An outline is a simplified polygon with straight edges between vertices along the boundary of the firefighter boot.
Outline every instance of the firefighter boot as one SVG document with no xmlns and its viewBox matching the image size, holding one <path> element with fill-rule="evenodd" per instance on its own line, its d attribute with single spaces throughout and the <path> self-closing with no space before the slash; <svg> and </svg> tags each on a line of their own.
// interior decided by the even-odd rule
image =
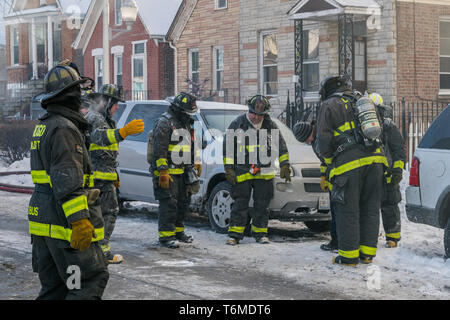
<svg viewBox="0 0 450 320">
<path fill-rule="evenodd" d="M 239 244 L 239 240 L 235 238 L 230 237 L 226 242 L 227 245 L 231 245 L 234 246 L 238 244 Z"/>
<path fill-rule="evenodd" d="M 369 256 L 366 256 L 361 254 L 360 257 L 360 262 L 364 264 L 371 264 L 373 261 L 373 257 Z"/>
<path fill-rule="evenodd" d="M 343 265 L 356 267 L 358 263 L 358 261 L 357 260 L 353 261 L 355 259 L 348 259 L 339 255 L 339 256 L 334 257 L 332 260 L 334 264 L 341 264 Z"/>
<path fill-rule="evenodd" d="M 387 238 L 385 245 L 386 248 L 397 248 L 398 246 L 398 241 L 397 241 L 390 239 L 388 240 Z"/>
<path fill-rule="evenodd" d="M 107 251 L 106 253 L 105 251 L 105 256 L 109 264 L 119 264 L 124 261 L 122 255 L 118 254 L 112 254 L 112 252 L 111 251 Z"/>
<path fill-rule="evenodd" d="M 332 239 L 329 243 L 323 244 L 320 247 L 320 249 L 325 250 L 323 251 L 337 252 L 338 248 L 338 244 L 336 240 Z"/>
<path fill-rule="evenodd" d="M 262 244 L 269 244 L 270 242 L 269 238 L 265 236 L 261 237 L 257 239 L 256 238 L 257 243 Z"/>
<path fill-rule="evenodd" d="M 181 242 L 186 243 L 192 243 L 193 241 L 193 237 L 184 233 L 185 232 L 180 232 L 176 234 L 176 239 Z"/>
<path fill-rule="evenodd" d="M 170 240 L 162 241 L 160 240 L 159 242 L 162 247 L 164 247 L 172 249 L 179 248 L 179 242 L 176 240 Z"/>
</svg>

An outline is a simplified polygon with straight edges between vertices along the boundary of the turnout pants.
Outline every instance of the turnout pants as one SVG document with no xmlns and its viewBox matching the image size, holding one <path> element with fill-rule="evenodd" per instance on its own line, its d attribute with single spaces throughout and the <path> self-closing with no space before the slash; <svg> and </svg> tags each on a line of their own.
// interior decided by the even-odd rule
<svg viewBox="0 0 450 320">
<path fill-rule="evenodd" d="M 185 216 L 189 208 L 189 200 L 183 175 L 170 175 L 174 181 L 170 183 L 169 189 L 163 189 L 158 186 L 159 177 L 155 177 L 153 181 L 155 198 L 159 201 L 159 218 L 158 222 L 159 240 L 162 241 L 167 241 L 176 239 L 176 234 L 184 232 L 184 222 Z"/>
<path fill-rule="evenodd" d="M 240 240 L 244 238 L 245 227 L 250 219 L 249 208 L 249 203 L 253 189 L 253 208 L 251 218 L 251 227 L 252 235 L 256 240 L 268 235 L 268 230 L 269 210 L 268 208 L 270 201 L 273 197 L 274 189 L 273 184 L 273 180 L 253 179 L 237 183 L 232 188 L 231 196 L 234 201 L 232 205 L 230 223 L 228 232 L 230 237 Z"/>
<path fill-rule="evenodd" d="M 379 217 L 380 205 L 383 189 L 383 169 L 382 164 L 370 164 L 372 165 L 363 166 L 344 173 L 335 178 L 333 182 L 333 189 L 331 192 L 331 198 L 334 203 L 337 231 L 339 254 L 346 261 L 350 263 L 358 263 L 360 256 L 373 257 L 376 255 L 379 226 Z"/>
<path fill-rule="evenodd" d="M 41 289 L 37 300 L 82 300 L 101 299 L 109 278 L 106 259 L 98 243 L 94 241 L 87 250 L 81 251 L 70 248 L 68 242 L 47 237 L 33 236 L 32 255 L 32 261 L 33 271 L 38 273 L 41 285 Z M 77 273 L 74 268 L 79 268 L 79 281 L 77 279 Z M 76 288 L 77 280 L 80 288 Z"/>
<path fill-rule="evenodd" d="M 401 227 L 400 210 L 398 204 L 402 200 L 401 195 L 400 188 L 398 184 L 390 184 L 384 183 L 384 195 L 381 204 L 382 221 L 386 237 L 386 241 L 387 240 L 399 241 L 401 237 Z"/>
<path fill-rule="evenodd" d="M 113 182 L 105 181 L 96 181 L 95 188 L 100 189 L 100 199 L 102 214 L 104 221 L 104 227 L 105 233 L 104 238 L 99 243 L 103 251 L 106 252 L 111 251 L 110 244 L 110 239 L 115 227 L 116 220 L 119 212 L 119 208 L 117 195 L 115 186 L 114 186 Z"/>
</svg>

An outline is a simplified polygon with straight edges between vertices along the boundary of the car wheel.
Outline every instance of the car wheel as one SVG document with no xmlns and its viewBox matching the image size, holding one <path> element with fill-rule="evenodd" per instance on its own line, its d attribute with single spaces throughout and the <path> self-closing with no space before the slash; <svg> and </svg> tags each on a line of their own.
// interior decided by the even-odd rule
<svg viewBox="0 0 450 320">
<path fill-rule="evenodd" d="M 330 229 L 330 221 L 306 221 L 305 224 L 311 231 L 318 232 L 322 232 L 329 231 Z"/>
<path fill-rule="evenodd" d="M 444 234 L 444 241 L 445 253 L 445 257 L 446 259 L 450 259 L 450 217 L 447 222 L 447 223 Z"/>
<path fill-rule="evenodd" d="M 207 206 L 207 210 L 209 219 L 212 229 L 219 233 L 224 234 L 228 233 L 228 227 L 230 222 L 231 210 L 231 205 L 234 201 L 231 197 L 231 184 L 226 181 L 222 181 L 215 186 L 211 192 L 208 201 Z"/>
</svg>

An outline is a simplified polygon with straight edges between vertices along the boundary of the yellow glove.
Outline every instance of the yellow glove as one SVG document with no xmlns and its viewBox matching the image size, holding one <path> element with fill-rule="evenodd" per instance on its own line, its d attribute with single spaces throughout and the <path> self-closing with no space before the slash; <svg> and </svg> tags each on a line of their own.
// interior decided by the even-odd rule
<svg viewBox="0 0 450 320">
<path fill-rule="evenodd" d="M 134 119 L 122 128 L 118 130 L 123 139 L 130 135 L 142 133 L 144 131 L 145 125 L 142 119 Z"/>
<path fill-rule="evenodd" d="M 165 189 L 169 189 L 170 185 L 170 182 L 174 182 L 174 181 L 168 172 L 168 170 L 161 170 L 160 173 L 158 184 L 159 187 Z"/>
<path fill-rule="evenodd" d="M 197 172 L 197 176 L 200 177 L 202 172 L 202 165 L 200 164 L 194 164 L 194 168 L 193 166 L 194 170 L 198 171 Z"/>
<path fill-rule="evenodd" d="M 328 192 L 329 190 L 328 184 L 327 183 L 326 178 L 325 176 L 321 176 L 320 185 L 320 186 L 323 191 Z"/>
<path fill-rule="evenodd" d="M 285 179 L 286 182 L 291 182 L 291 170 L 289 164 L 284 164 L 280 169 L 280 178 Z"/>
<path fill-rule="evenodd" d="M 226 171 L 225 175 L 226 179 L 230 184 L 235 185 L 237 183 L 236 178 L 235 170 L 231 168 L 226 168 L 225 171 Z"/>
<path fill-rule="evenodd" d="M 93 225 L 91 223 L 87 218 L 82 219 L 72 223 L 72 232 L 70 244 L 72 248 L 78 250 L 83 251 L 89 248 L 93 237 L 96 237 Z"/>
</svg>

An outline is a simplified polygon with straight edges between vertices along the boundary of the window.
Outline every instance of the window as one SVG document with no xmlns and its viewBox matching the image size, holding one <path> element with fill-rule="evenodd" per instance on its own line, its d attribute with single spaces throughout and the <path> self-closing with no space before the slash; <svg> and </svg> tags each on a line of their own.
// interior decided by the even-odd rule
<svg viewBox="0 0 450 320">
<path fill-rule="evenodd" d="M 95 73 L 96 91 L 97 91 L 102 87 L 103 83 L 103 64 L 102 57 L 100 56 L 96 56 L 95 59 Z"/>
<path fill-rule="evenodd" d="M 214 89 L 217 91 L 222 91 L 223 89 L 224 75 L 224 48 L 222 47 L 214 47 L 213 57 L 214 61 L 213 63 L 214 69 L 214 75 L 213 73 L 214 81 Z"/>
<path fill-rule="evenodd" d="M 227 7 L 227 0 L 215 0 L 215 9 L 226 9 Z"/>
<path fill-rule="evenodd" d="M 121 12 L 122 0 L 115 0 L 115 24 L 118 25 L 122 25 L 122 14 Z"/>
<path fill-rule="evenodd" d="M 448 20 L 441 20 L 439 24 L 439 44 L 440 64 L 439 73 L 440 79 L 440 91 L 446 93 L 450 93 L 450 19 Z"/>
<path fill-rule="evenodd" d="M 131 135 L 126 138 L 126 140 L 145 142 L 147 142 L 149 132 L 154 128 L 156 122 L 161 115 L 167 110 L 168 106 L 159 104 L 145 104 L 136 104 L 133 108 L 128 117 L 126 123 L 128 123 L 134 119 L 143 119 L 145 126 L 144 132 L 140 134 L 136 135 Z"/>
<path fill-rule="evenodd" d="M 303 30 L 303 66 L 302 70 L 303 82 L 303 87 L 304 91 L 309 92 L 319 92 L 319 29 L 312 29 L 308 30 Z"/>
<path fill-rule="evenodd" d="M 199 54 L 198 49 L 190 49 L 189 52 L 189 79 L 190 79 L 194 82 L 199 83 Z"/>
<path fill-rule="evenodd" d="M 112 117 L 113 120 L 117 123 L 121 117 L 126 108 L 126 104 L 122 103 L 119 103 L 119 107 Z"/>
<path fill-rule="evenodd" d="M 132 80 L 133 100 L 145 100 L 149 97 L 147 97 L 146 70 L 146 41 L 142 42 L 133 43 L 132 70 Z"/>
<path fill-rule="evenodd" d="M 54 65 L 60 61 L 62 60 L 62 51 L 61 30 L 61 24 L 59 23 L 53 23 L 53 61 Z"/>
<path fill-rule="evenodd" d="M 18 27 L 14 26 L 12 26 L 10 30 L 11 34 L 11 42 L 11 65 L 18 65 L 19 63 L 19 36 Z"/>
<path fill-rule="evenodd" d="M 278 94 L 278 69 L 277 64 L 278 58 L 277 35 L 274 33 L 261 33 L 261 52 L 262 68 L 261 72 L 262 76 L 262 82 L 263 94 L 269 96 L 273 96 Z"/>
<path fill-rule="evenodd" d="M 40 63 L 46 63 L 46 31 L 45 24 L 36 24 L 35 31 L 36 44 L 37 56 L 37 62 Z"/>
<path fill-rule="evenodd" d="M 123 68 L 122 59 L 122 55 L 115 55 L 114 57 L 114 61 L 115 79 L 115 84 L 119 85 L 123 85 L 122 78 L 122 66 Z"/>
</svg>

